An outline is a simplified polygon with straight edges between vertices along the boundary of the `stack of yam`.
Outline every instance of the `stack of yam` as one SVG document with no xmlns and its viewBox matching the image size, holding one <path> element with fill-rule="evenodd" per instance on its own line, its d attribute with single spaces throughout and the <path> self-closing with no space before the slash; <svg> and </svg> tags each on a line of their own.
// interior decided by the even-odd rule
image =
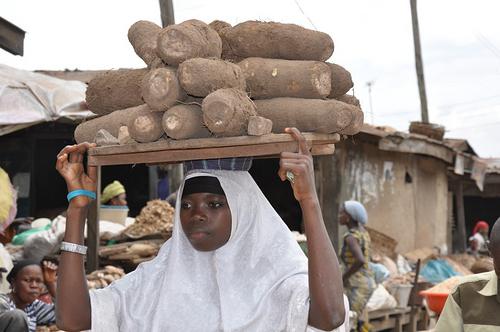
<svg viewBox="0 0 500 332">
<path fill-rule="evenodd" d="M 154 240 L 141 240 L 121 243 L 100 248 L 99 255 L 102 260 L 109 263 L 114 264 L 136 265 L 155 258 L 161 246 L 166 241 L 163 239 L 156 239 Z"/>
<path fill-rule="evenodd" d="M 487 272 L 492 271 L 494 270 L 494 266 L 493 259 L 490 257 L 483 257 L 481 258 L 480 258 L 472 265 L 471 270 L 474 274 Z"/>
<path fill-rule="evenodd" d="M 137 239 L 154 235 L 160 235 L 167 240 L 171 236 L 173 227 L 174 215 L 175 209 L 166 201 L 157 199 L 147 202 L 147 206 L 143 207 L 139 215 L 135 218 L 135 222 L 126 228 L 123 232 L 126 236 L 132 239 Z"/>
<path fill-rule="evenodd" d="M 96 289 L 103 288 L 107 286 L 113 282 L 122 278 L 125 274 L 124 270 L 120 268 L 111 265 L 107 265 L 103 269 L 97 270 L 92 272 L 86 276 L 87 280 L 88 288 L 91 289 Z"/>
<path fill-rule="evenodd" d="M 95 142 L 99 145 L 138 144 L 170 139 L 180 140 L 198 138 L 246 136 L 260 136 L 272 133 L 283 133 L 284 128 L 295 127 L 304 132 L 353 135 L 360 131 L 363 123 L 363 114 L 358 100 L 348 93 L 353 86 L 351 74 L 344 67 L 326 61 L 333 55 L 334 45 L 332 38 L 326 33 L 310 30 L 297 25 L 272 22 L 248 21 L 234 26 L 218 20 L 207 25 L 199 20 L 189 20 L 181 23 L 162 28 L 152 22 L 138 21 L 129 28 L 128 37 L 133 49 L 145 63 L 145 68 L 111 70 L 89 82 L 86 99 L 89 109 L 100 116 L 79 125 L 74 133 L 77 143 L 86 141 Z"/>
</svg>

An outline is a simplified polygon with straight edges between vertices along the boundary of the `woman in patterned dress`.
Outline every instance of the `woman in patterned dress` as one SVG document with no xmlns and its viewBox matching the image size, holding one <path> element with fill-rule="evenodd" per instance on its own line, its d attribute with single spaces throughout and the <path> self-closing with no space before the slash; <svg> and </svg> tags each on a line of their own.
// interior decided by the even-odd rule
<svg viewBox="0 0 500 332">
<path fill-rule="evenodd" d="M 351 310 L 356 312 L 358 319 L 358 331 L 364 331 L 369 330 L 368 326 L 362 316 L 365 307 L 376 286 L 373 273 L 369 267 L 370 255 L 370 237 L 368 232 L 364 227 L 368 220 L 367 214 L 363 205 L 356 201 L 346 201 L 343 205 L 339 213 L 339 223 L 346 226 L 348 230 L 343 237 L 344 241 L 341 253 L 341 259 L 345 266 L 343 277 L 344 290 L 349 300 Z"/>
</svg>

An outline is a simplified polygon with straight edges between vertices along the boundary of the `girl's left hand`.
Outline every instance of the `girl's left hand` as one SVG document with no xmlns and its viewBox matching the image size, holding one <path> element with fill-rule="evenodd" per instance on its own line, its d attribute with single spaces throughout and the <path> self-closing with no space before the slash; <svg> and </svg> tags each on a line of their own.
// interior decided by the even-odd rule
<svg viewBox="0 0 500 332">
<path fill-rule="evenodd" d="M 281 152 L 280 167 L 278 174 L 282 181 L 289 179 L 291 183 L 295 197 L 299 202 L 303 202 L 307 200 L 317 200 L 317 195 L 315 185 L 313 160 L 305 139 L 304 137 L 297 128 L 286 128 L 284 132 L 291 134 L 294 139 L 298 142 L 298 153 L 286 152 Z"/>
<path fill-rule="evenodd" d="M 45 284 L 47 285 L 51 283 L 55 283 L 57 279 L 57 273 L 58 267 L 55 263 L 48 261 L 43 261 L 42 268 L 43 275 Z"/>
</svg>

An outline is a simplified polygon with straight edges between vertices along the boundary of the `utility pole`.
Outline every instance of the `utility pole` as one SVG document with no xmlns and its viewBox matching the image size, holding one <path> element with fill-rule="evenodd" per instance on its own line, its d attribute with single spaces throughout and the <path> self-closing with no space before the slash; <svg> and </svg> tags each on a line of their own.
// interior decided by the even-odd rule
<svg viewBox="0 0 500 332">
<path fill-rule="evenodd" d="M 171 193 L 177 190 L 182 182 L 184 176 L 182 164 L 174 164 L 168 166 L 169 188 L 169 192 Z M 164 27 L 175 24 L 175 17 L 174 13 L 173 0 L 159 0 L 161 19 L 162 23 L 162 27 Z M 150 175 L 154 171 L 152 170 L 150 170 Z M 153 170 L 156 172 L 156 165 Z M 150 192 L 154 189 L 150 187 Z M 151 175 L 153 179 L 155 175 Z"/>
<path fill-rule="evenodd" d="M 162 27 L 165 27 L 169 25 L 175 24 L 175 18 L 174 14 L 173 1 L 171 0 L 159 0 L 160 9 L 161 15 Z"/>
<path fill-rule="evenodd" d="M 371 122 L 373 126 L 374 124 L 374 116 L 372 102 L 372 87 L 374 83 L 374 81 L 368 81 L 366 84 L 368 88 L 369 98 L 369 102 L 370 110 Z"/>
<path fill-rule="evenodd" d="M 412 20 L 413 36 L 414 40 L 415 60 L 417 77 L 419 90 L 421 109 L 421 121 L 424 123 L 429 123 L 426 92 L 425 87 L 425 82 L 424 78 L 423 65 L 421 53 L 421 46 L 420 41 L 418 20 L 417 7 L 417 0 L 410 0 Z"/>
</svg>

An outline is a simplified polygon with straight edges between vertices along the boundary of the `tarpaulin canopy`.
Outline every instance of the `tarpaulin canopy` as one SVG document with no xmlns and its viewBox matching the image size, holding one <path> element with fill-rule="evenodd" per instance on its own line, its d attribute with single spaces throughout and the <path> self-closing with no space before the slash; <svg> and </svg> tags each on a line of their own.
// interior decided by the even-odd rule
<svg viewBox="0 0 500 332">
<path fill-rule="evenodd" d="M 0 136 L 43 122 L 55 121 L 59 119 L 66 119 L 79 122 L 95 115 L 87 109 L 85 102 L 85 95 L 86 85 L 78 81 L 68 81 L 29 71 L 16 69 L 5 65 L 0 64 Z"/>
</svg>

